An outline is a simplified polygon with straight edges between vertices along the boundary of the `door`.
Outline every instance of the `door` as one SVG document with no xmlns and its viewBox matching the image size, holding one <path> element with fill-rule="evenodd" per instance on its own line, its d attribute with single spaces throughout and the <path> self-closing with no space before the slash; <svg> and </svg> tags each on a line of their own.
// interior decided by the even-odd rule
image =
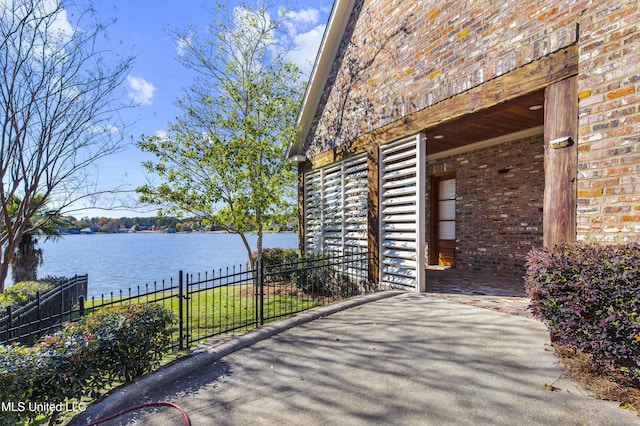
<svg viewBox="0 0 640 426">
<path fill-rule="evenodd" d="M 441 176 L 434 176 L 432 180 L 431 225 L 429 259 L 430 264 L 434 264 L 444 266 L 455 266 L 456 230 L 456 210 L 455 206 L 456 194 L 456 183 L 455 174 L 448 174 Z"/>
</svg>

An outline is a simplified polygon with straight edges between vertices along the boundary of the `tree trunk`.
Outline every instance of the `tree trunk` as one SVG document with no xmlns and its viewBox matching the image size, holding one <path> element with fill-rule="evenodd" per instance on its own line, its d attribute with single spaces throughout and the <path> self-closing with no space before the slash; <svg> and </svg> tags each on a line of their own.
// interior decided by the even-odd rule
<svg viewBox="0 0 640 426">
<path fill-rule="evenodd" d="M 5 287 L 5 281 L 8 274 L 8 270 L 9 264 L 5 261 L 6 257 L 3 253 L 3 259 L 1 263 L 0 264 L 0 293 L 4 291 Z"/>
<path fill-rule="evenodd" d="M 252 255 L 252 251 L 249 243 L 244 233 L 245 232 L 238 232 L 241 238 L 245 248 L 247 252 L 249 264 L 253 265 Z"/>
<path fill-rule="evenodd" d="M 261 211 L 259 208 L 256 211 L 257 238 L 256 257 L 261 259 L 263 250 L 262 242 L 263 244 L 263 227 Z"/>
<path fill-rule="evenodd" d="M 262 247 L 263 241 L 263 233 L 262 226 L 260 225 L 257 230 L 257 247 L 256 251 L 257 255 L 258 258 L 262 257 L 263 249 L 263 245 Z"/>
<path fill-rule="evenodd" d="M 35 281 L 37 278 L 37 267 L 42 264 L 42 250 L 37 248 L 36 249 L 37 239 L 30 233 L 25 233 L 22 237 L 11 261 L 13 282 L 16 283 L 24 281 Z"/>
<path fill-rule="evenodd" d="M 16 243 L 11 239 L 8 240 L 7 245 L 2 253 L 2 260 L 0 263 L 0 292 L 3 292 L 5 288 L 5 282 L 8 275 L 9 266 L 14 253 L 16 247 Z"/>
</svg>

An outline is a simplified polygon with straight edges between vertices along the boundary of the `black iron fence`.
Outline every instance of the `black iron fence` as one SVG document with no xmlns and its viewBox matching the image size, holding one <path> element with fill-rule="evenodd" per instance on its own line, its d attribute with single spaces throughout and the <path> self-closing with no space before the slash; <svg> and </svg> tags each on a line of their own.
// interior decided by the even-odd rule
<svg viewBox="0 0 640 426">
<path fill-rule="evenodd" d="M 8 306 L 0 320 L 0 343 L 17 343 L 30 344 L 36 339 L 57 329 L 62 322 L 72 319 L 70 314 L 82 299 L 86 298 L 88 279 L 87 274 L 60 281 L 53 289 L 43 293 L 38 292 L 35 298 L 18 307 Z"/>
<path fill-rule="evenodd" d="M 63 309 L 51 320 L 45 331 L 49 333 L 64 322 L 76 320 L 87 313 L 119 305 L 157 303 L 174 312 L 176 319 L 176 324 L 171 347 L 175 349 L 183 349 L 214 336 L 243 332 L 279 318 L 283 318 L 304 310 L 345 299 L 357 294 L 378 290 L 376 285 L 372 283 L 368 271 L 370 255 L 367 251 L 340 255 L 316 254 L 298 258 L 279 264 L 263 264 L 260 260 L 252 267 L 238 266 L 200 274 L 191 274 L 180 271 L 177 278 L 125 290 L 95 298 L 78 297 L 78 303 Z M 12 325 L 6 331 L 0 329 L 2 343 L 32 341 L 42 335 L 28 328 L 14 315 Z"/>
</svg>

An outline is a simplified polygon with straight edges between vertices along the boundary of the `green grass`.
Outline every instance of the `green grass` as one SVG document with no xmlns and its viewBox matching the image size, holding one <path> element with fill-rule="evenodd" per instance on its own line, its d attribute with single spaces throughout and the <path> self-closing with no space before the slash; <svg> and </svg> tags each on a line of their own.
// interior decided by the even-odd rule
<svg viewBox="0 0 640 426">
<path fill-rule="evenodd" d="M 194 343 L 214 335 L 238 334 L 257 327 L 255 298 L 253 284 L 239 284 L 203 290 L 196 290 L 189 293 L 189 302 L 182 307 L 188 306 L 188 312 L 182 312 L 187 332 Z M 287 285 L 276 285 L 265 285 L 264 312 L 265 322 L 270 322 L 325 303 L 326 300 L 314 298 Z M 118 304 L 136 304 L 157 303 L 172 311 L 177 319 L 179 314 L 179 299 L 176 291 L 166 291 L 150 297 L 146 295 L 135 297 L 117 297 L 96 301 L 90 301 L 85 304 L 85 309 L 89 311 L 95 306 L 98 310 L 103 303 Z M 160 362 L 161 366 L 188 355 L 189 351 L 185 349 L 166 352 Z M 179 338 L 178 323 L 176 318 L 172 339 L 176 343 Z M 76 413 L 64 413 L 60 420 L 64 422 L 69 421 Z M 48 420 L 43 417 L 33 424 L 42 425 L 47 424 Z M 121 384 L 115 383 L 104 389 L 103 394 Z M 84 398 L 82 402 L 89 404 L 92 399 Z"/>
<path fill-rule="evenodd" d="M 183 325 L 190 342 L 196 343 L 210 336 L 241 333 L 254 328 L 258 325 L 256 318 L 257 310 L 254 294 L 254 288 L 252 284 L 239 284 L 199 290 L 195 289 L 190 291 L 188 303 L 183 303 Z M 265 322 L 269 322 L 312 307 L 321 304 L 318 300 L 296 291 L 276 291 L 277 286 L 264 287 L 270 289 L 264 299 L 264 314 Z M 94 305 L 98 307 L 104 303 L 117 304 L 134 304 L 157 303 L 173 312 L 176 318 L 175 327 L 172 338 L 173 342 L 178 342 L 179 336 L 178 321 L 180 309 L 177 291 L 165 291 L 152 296 L 144 295 L 137 297 L 117 297 L 94 301 L 88 301 L 85 305 L 86 311 L 91 311 Z M 284 289 L 290 288 L 284 285 Z"/>
<path fill-rule="evenodd" d="M 188 295 L 188 303 L 183 304 L 183 316 L 185 332 L 189 334 L 191 343 L 197 344 L 211 336 L 220 335 L 239 334 L 258 326 L 256 318 L 257 312 L 253 284 L 239 284 L 200 290 L 192 290 Z M 265 288 L 265 293 L 263 310 L 265 322 L 270 322 L 322 304 L 327 300 L 313 298 L 289 285 L 281 284 L 267 284 Z M 177 291 L 164 291 L 151 296 L 147 295 L 132 297 L 125 296 L 86 301 L 85 308 L 86 312 L 102 309 L 105 304 L 109 306 L 118 305 L 157 303 L 173 312 L 176 318 L 172 338 L 175 343 L 179 342 L 178 320 L 180 309 Z M 189 354 L 188 348 L 166 352 L 159 364 L 164 365 Z M 50 423 L 48 418 L 41 416 L 31 424 L 44 425 Z M 65 422 L 70 420 L 76 413 L 63 413 L 58 420 Z M 104 394 L 122 383 L 115 383 L 104 389 Z M 88 404 L 93 400 L 84 397 L 82 402 Z"/>
</svg>

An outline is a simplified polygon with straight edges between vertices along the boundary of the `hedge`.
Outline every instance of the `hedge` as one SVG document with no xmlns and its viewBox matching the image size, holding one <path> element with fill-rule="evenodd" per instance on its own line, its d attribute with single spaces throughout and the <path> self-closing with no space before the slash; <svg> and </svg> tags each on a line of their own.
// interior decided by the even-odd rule
<svg viewBox="0 0 640 426">
<path fill-rule="evenodd" d="M 94 398 L 111 385 L 118 382 L 129 381 L 153 369 L 161 359 L 163 350 L 168 346 L 173 320 L 172 313 L 157 304 L 123 306 L 87 315 L 76 322 L 65 324 L 61 331 L 41 339 L 34 347 L 14 346 L 0 346 L 0 401 L 27 409 L 3 410 L 11 405 L 3 406 L 2 419 L 10 423 L 19 424 L 32 421 L 41 414 L 54 419 L 62 413 L 55 408 L 66 408 L 68 403 L 84 397 Z"/>
<path fill-rule="evenodd" d="M 341 273 L 341 267 L 332 265 L 332 256 L 327 253 L 312 254 L 305 256 L 300 256 L 295 248 L 268 248 L 263 250 L 262 258 L 265 283 L 274 282 L 292 282 L 298 290 L 315 295 L 349 297 L 358 293 L 358 286 L 347 274 Z M 255 251 L 252 255 L 252 263 L 255 264 L 257 257 Z"/>
<path fill-rule="evenodd" d="M 44 293 L 53 289 L 55 285 L 51 282 L 39 281 L 23 281 L 7 287 L 5 289 L 0 295 L 0 307 L 5 308 L 11 305 L 21 305 L 36 297 L 37 292 Z"/>
<path fill-rule="evenodd" d="M 298 251 L 293 248 L 267 248 L 262 251 L 262 259 L 263 269 L 267 274 L 265 277 L 265 282 L 277 282 L 288 281 L 290 278 L 290 273 L 292 266 L 296 264 L 299 260 Z M 257 260 L 257 253 L 253 251 L 251 259 L 252 264 L 255 265 Z"/>
<path fill-rule="evenodd" d="M 603 246 L 595 244 L 561 244 L 553 249 L 534 249 L 528 255 L 525 279 L 525 289 L 531 300 L 532 313 L 548 325 L 553 340 L 560 344 L 575 347 L 591 356 L 594 369 L 600 370 L 611 367 L 618 369 L 626 375 L 636 384 L 640 384 L 640 246 L 636 243 L 618 246 Z"/>
</svg>

